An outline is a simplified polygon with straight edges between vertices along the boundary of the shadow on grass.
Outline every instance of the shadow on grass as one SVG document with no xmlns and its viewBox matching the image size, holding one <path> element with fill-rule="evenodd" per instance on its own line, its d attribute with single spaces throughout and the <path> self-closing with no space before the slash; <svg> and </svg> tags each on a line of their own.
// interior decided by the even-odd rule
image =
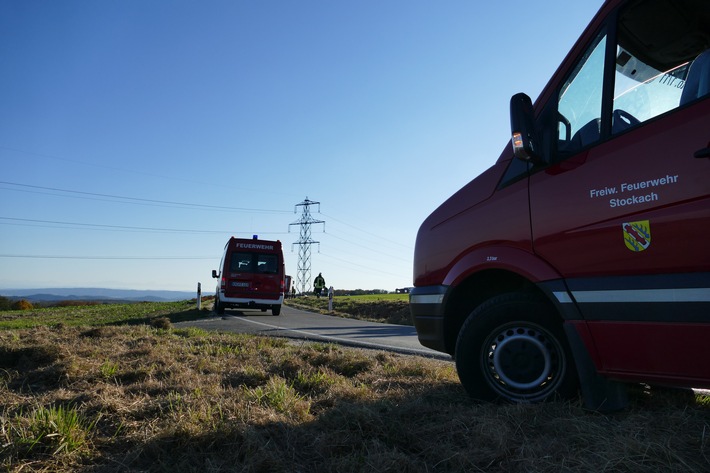
<svg viewBox="0 0 710 473">
<path fill-rule="evenodd" d="M 217 471 L 298 472 L 314 471 L 335 472 L 375 471 L 379 472 L 448 471 L 464 471 L 461 465 L 453 465 L 446 460 L 447 456 L 457 457 L 440 444 L 444 439 L 439 436 L 436 448 L 432 448 L 431 427 L 442 434 L 451 428 L 452 417 L 450 409 L 459 408 L 463 414 L 477 408 L 456 383 L 451 385 L 427 390 L 410 399 L 366 401 L 338 397 L 329 399 L 328 405 L 311 406 L 314 413 L 311 420 L 297 419 L 265 420 L 261 422 L 243 422 L 226 419 L 215 424 L 210 431 L 197 433 L 187 425 L 145 440 L 121 445 L 122 452 L 112 447 L 100 461 L 109 464 L 113 463 L 139 471 Z M 461 448 L 458 441 L 448 446 L 455 450 Z M 423 430 L 430 432 L 422 437 Z"/>
<path fill-rule="evenodd" d="M 209 431 L 197 433 L 188 425 L 173 429 L 153 438 L 122 445 L 120 450 L 107 453 L 100 461 L 142 471 L 210 471 L 297 472 L 314 471 L 337 472 L 508 472 L 607 471 L 610 462 L 615 465 L 614 471 L 678 471 L 698 473 L 709 471 L 710 463 L 696 437 L 707 418 L 707 408 L 660 395 L 662 407 L 649 408 L 646 401 L 612 417 L 585 411 L 579 402 L 561 402 L 536 405 L 498 405 L 474 402 L 468 398 L 460 386 L 452 384 L 418 391 L 416 396 L 370 401 L 341 397 L 331 398 L 328 406 L 312 406 L 313 416 L 309 421 L 282 419 L 259 422 L 217 421 Z M 659 442 L 658 416 L 666 427 L 667 443 Z"/>
<path fill-rule="evenodd" d="M 192 309 L 166 314 L 161 314 L 128 320 L 119 322 L 113 325 L 150 325 L 157 328 L 171 328 L 171 325 L 175 323 L 188 321 L 203 320 L 215 314 L 209 309 L 197 309 Z"/>
</svg>

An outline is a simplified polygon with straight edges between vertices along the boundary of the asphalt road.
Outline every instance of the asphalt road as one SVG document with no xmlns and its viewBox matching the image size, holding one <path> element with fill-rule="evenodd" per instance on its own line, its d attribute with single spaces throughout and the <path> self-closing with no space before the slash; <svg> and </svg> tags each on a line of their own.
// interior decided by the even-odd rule
<svg viewBox="0 0 710 473">
<path fill-rule="evenodd" d="M 196 327 L 207 330 L 224 331 L 285 337 L 335 343 L 346 345 L 418 355 L 451 361 L 451 356 L 423 347 L 419 342 L 414 327 L 363 321 L 313 313 L 282 305 L 281 316 L 272 316 L 270 311 L 264 312 L 257 310 L 226 310 L 224 315 L 220 316 L 213 313 L 209 318 L 176 323 L 174 327 Z"/>
</svg>

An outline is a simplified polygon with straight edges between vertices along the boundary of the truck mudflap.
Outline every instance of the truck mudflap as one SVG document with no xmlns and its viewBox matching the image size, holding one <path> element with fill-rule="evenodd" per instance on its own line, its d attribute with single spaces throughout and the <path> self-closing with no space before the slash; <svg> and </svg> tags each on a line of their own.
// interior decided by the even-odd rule
<svg viewBox="0 0 710 473">
<path fill-rule="evenodd" d="M 628 404 L 626 386 L 622 383 L 614 381 L 600 375 L 594 360 L 599 360 L 587 330 L 586 323 L 573 299 L 565 281 L 561 279 L 542 282 L 537 285 L 553 304 L 563 320 L 563 326 L 576 368 L 579 381 L 579 386 L 586 408 L 602 412 L 610 412 L 624 409 Z M 568 300 L 573 303 L 561 303 Z"/>
<path fill-rule="evenodd" d="M 426 286 L 424 287 L 416 287 L 411 290 L 409 297 L 409 303 L 412 320 L 416 329 L 420 343 L 424 346 L 442 352 L 447 352 L 444 342 L 444 312 L 445 304 L 450 286 Z"/>
<path fill-rule="evenodd" d="M 604 377 L 599 374 L 579 331 L 585 329 L 583 322 L 563 324 L 576 367 L 583 399 L 586 408 L 602 412 L 610 412 L 624 409 L 628 404 L 628 399 L 626 387 L 623 383 L 617 382 Z"/>
</svg>

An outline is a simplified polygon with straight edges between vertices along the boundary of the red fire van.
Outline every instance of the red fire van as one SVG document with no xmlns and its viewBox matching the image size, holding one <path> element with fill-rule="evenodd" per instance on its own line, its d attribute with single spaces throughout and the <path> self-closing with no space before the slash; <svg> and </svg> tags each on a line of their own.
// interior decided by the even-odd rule
<svg viewBox="0 0 710 473">
<path fill-rule="evenodd" d="M 710 387 L 710 103 L 710 2 L 703 0 L 606 0 L 535 102 L 522 93 L 511 99 L 512 140 L 492 166 L 444 202 L 421 224 L 414 254 L 414 286 L 410 294 L 410 309 L 421 344 L 454 356 L 462 385 L 477 399 L 531 402 L 582 393 L 587 407 L 613 409 L 626 405 L 624 381 L 687 387 Z"/>
<path fill-rule="evenodd" d="M 224 313 L 224 308 L 245 308 L 266 310 L 270 309 L 273 315 L 279 315 L 284 296 L 284 287 L 285 269 L 281 241 L 259 240 L 256 236 L 252 239 L 240 239 L 232 237 L 226 244 L 220 264 L 220 271 L 212 270 L 212 276 L 220 281 L 216 289 L 215 306 L 214 311 L 219 314 Z"/>
</svg>

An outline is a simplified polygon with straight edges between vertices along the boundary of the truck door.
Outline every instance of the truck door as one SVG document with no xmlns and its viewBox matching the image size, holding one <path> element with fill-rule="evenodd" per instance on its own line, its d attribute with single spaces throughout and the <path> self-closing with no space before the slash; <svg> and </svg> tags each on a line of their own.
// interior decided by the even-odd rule
<svg viewBox="0 0 710 473">
<path fill-rule="evenodd" d="M 571 294 L 556 293 L 561 304 L 577 304 L 594 341 L 603 372 L 625 378 L 641 375 L 651 379 L 710 380 L 710 364 L 698 362 L 710 358 L 710 252 L 707 241 L 710 219 L 710 96 L 695 84 L 698 75 L 708 74 L 700 83 L 710 81 L 710 66 L 704 65 L 703 46 L 691 39 L 707 27 L 710 17 L 709 6 L 696 5 L 679 17 L 671 2 L 657 1 L 636 4 L 620 12 L 619 17 L 591 41 L 583 56 L 579 57 L 545 109 L 557 111 L 542 116 L 555 118 L 544 125 L 558 130 L 550 150 L 551 164 L 540 168 L 530 176 L 530 204 L 535 251 L 563 274 Z M 686 24 L 681 16 L 701 20 Z"/>
</svg>

